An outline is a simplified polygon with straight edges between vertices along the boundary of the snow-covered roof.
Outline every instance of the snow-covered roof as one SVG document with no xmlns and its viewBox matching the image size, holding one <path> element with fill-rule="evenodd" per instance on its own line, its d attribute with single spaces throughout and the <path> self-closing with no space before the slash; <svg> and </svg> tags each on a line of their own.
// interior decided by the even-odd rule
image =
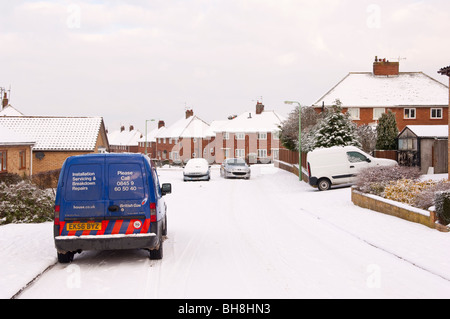
<svg viewBox="0 0 450 319">
<path fill-rule="evenodd" d="M 256 114 L 255 112 L 246 112 L 231 120 L 225 121 L 221 121 L 217 124 L 215 128 L 216 132 L 227 132 L 246 133 L 269 132 L 278 131 L 281 124 L 286 119 L 274 111 L 264 111 L 260 114 Z"/>
<path fill-rule="evenodd" d="M 31 117 L 24 116 L 20 117 L 0 117 L 0 125 L 23 136 L 28 136 L 35 140 L 36 143 L 33 151 L 91 151 L 95 150 L 97 140 L 103 121 L 102 117 L 94 117 L 90 118 L 82 117 Z"/>
<path fill-rule="evenodd" d="M 163 133 L 166 129 L 166 127 L 165 126 L 161 126 L 163 127 L 152 129 L 147 135 L 147 139 L 144 134 L 144 136 L 137 141 L 140 142 L 146 142 L 144 141 L 151 142 L 156 142 L 156 138 L 159 134 L 163 134 Z"/>
<path fill-rule="evenodd" d="M 369 72 L 357 73 L 351 72 L 333 88 L 312 105 L 316 107 L 321 107 L 323 102 L 325 106 L 332 106 L 337 98 L 342 102 L 342 107 L 390 107 L 413 106 L 419 107 L 424 106 L 437 106 L 448 107 L 449 101 L 449 88 L 445 85 L 427 75 L 422 72 L 400 72 L 398 76 L 377 76 Z"/>
<path fill-rule="evenodd" d="M 172 125 L 157 134 L 157 138 L 206 138 L 209 130 L 209 124 L 194 115 L 187 118 L 183 118 L 179 120 Z"/>
<path fill-rule="evenodd" d="M 412 132 L 418 137 L 425 138 L 448 138 L 449 132 L 448 125 L 407 125 L 403 131 L 406 129 L 408 129 Z"/>
<path fill-rule="evenodd" d="M 31 138 L 32 137 L 25 136 L 7 128 L 1 125 L 0 126 L 0 145 L 4 146 L 7 145 L 31 145 L 35 144 L 35 139 Z"/>
<path fill-rule="evenodd" d="M 138 144 L 139 139 L 143 136 L 141 132 L 138 130 L 132 129 L 130 130 L 119 130 L 108 133 L 108 137 L 109 143 L 110 145 L 121 146 L 137 146 Z"/>
<path fill-rule="evenodd" d="M 6 105 L 3 109 L 0 110 L 0 117 L 9 116 L 24 116 L 24 114 L 23 114 L 19 111 L 10 105 Z"/>
</svg>

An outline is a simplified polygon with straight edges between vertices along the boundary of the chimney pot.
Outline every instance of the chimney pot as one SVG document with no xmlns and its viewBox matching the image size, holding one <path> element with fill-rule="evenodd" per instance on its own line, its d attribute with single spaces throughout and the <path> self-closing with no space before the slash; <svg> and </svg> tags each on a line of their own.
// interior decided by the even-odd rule
<svg viewBox="0 0 450 319">
<path fill-rule="evenodd" d="M 163 128 L 161 127 L 165 127 L 165 122 L 161 120 L 161 121 L 158 122 L 158 129 Z"/>
<path fill-rule="evenodd" d="M 7 97 L 7 93 L 5 91 L 4 96 L 2 102 L 2 106 L 4 109 L 7 105 L 8 107 L 9 102 Z"/>
</svg>

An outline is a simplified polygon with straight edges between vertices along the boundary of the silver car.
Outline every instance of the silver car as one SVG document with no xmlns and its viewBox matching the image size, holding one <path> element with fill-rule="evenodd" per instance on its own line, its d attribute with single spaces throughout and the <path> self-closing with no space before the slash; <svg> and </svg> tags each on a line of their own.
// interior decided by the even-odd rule
<svg viewBox="0 0 450 319">
<path fill-rule="evenodd" d="M 226 159 L 222 164 L 220 168 L 220 175 L 226 178 L 232 177 L 250 179 L 251 174 L 251 170 L 244 160 L 245 159 L 237 158 L 229 158 L 231 159 Z"/>
</svg>

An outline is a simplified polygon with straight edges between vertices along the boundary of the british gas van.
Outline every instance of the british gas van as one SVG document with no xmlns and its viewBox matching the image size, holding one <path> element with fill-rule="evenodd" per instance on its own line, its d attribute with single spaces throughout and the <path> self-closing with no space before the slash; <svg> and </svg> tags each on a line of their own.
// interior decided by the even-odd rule
<svg viewBox="0 0 450 319">
<path fill-rule="evenodd" d="M 150 259 L 161 259 L 163 254 L 163 238 L 167 233 L 167 206 L 164 200 L 163 196 L 171 192 L 171 184 L 164 184 L 160 187 L 156 169 L 147 156 L 135 154 L 93 154 L 88 155 L 69 157 L 64 163 L 59 178 L 55 203 L 54 230 L 54 239 L 59 262 L 64 263 L 71 262 L 75 253 L 88 250 L 145 249 L 150 250 Z"/>
<path fill-rule="evenodd" d="M 333 185 L 351 184 L 355 182 L 358 172 L 362 169 L 374 166 L 393 166 L 398 165 L 396 161 L 387 159 L 375 158 L 364 152 L 358 148 L 353 146 L 337 147 L 316 149 L 307 154 L 307 161 L 309 180 L 310 185 L 322 191 L 327 190 Z"/>
</svg>

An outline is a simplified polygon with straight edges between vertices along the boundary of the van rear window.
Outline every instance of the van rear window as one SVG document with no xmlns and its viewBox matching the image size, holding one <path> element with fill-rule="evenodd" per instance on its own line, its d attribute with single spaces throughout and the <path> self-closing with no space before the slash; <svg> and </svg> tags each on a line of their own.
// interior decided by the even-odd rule
<svg viewBox="0 0 450 319">
<path fill-rule="evenodd" d="M 65 200 L 72 201 L 83 200 L 81 201 L 100 200 L 102 197 L 102 170 L 100 165 L 94 165 L 72 165 L 69 170 L 66 180 L 65 195 Z"/>
<path fill-rule="evenodd" d="M 139 164 L 111 164 L 109 167 L 109 198 L 113 200 L 125 200 L 142 199 L 145 197 L 144 188 L 144 184 L 143 173 Z"/>
</svg>

